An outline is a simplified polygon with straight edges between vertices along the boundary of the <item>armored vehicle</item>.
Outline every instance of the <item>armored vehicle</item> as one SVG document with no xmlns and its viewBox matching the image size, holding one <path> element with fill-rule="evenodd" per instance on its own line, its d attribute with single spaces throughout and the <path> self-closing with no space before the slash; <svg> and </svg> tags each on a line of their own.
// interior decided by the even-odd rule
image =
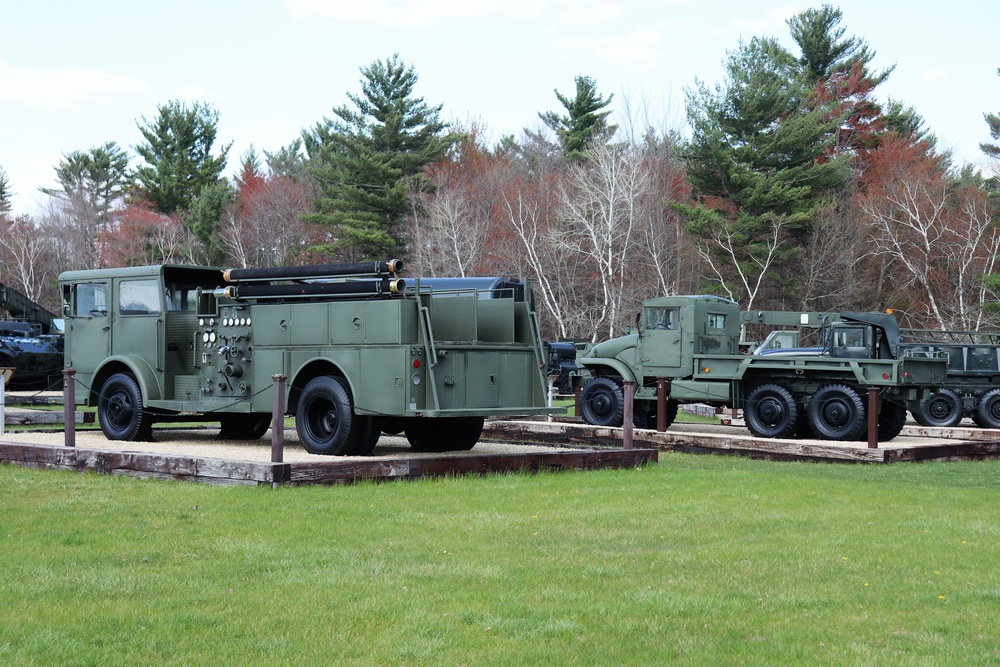
<svg viewBox="0 0 1000 667">
<path fill-rule="evenodd" d="M 17 290 L 0 283 L 0 310 L 7 312 L 12 319 L 0 320 L 0 367 L 15 368 L 7 386 L 12 389 L 19 390 L 42 389 L 60 381 L 59 374 L 63 361 L 63 335 L 59 328 L 59 318 Z"/>
<path fill-rule="evenodd" d="M 835 322 L 820 313 L 794 313 L 774 311 L 741 311 L 737 303 L 717 296 L 668 296 L 645 301 L 634 329 L 619 337 L 595 345 L 577 360 L 592 377 L 576 379 L 581 386 L 580 407 L 583 419 L 590 424 L 619 425 L 623 422 L 623 381 L 635 382 L 634 419 L 637 426 L 653 428 L 659 419 L 667 426 L 674 421 L 679 403 L 699 403 L 743 409 L 748 429 L 759 437 L 779 438 L 812 436 L 832 440 L 853 440 L 863 437 L 867 424 L 865 395 L 870 387 L 879 390 L 878 436 L 887 441 L 899 434 L 905 422 L 907 401 L 925 399 L 944 381 L 948 361 L 934 352 L 901 349 L 899 331 L 893 316 L 877 313 L 841 313 Z M 789 326 L 820 330 L 819 344 L 810 348 L 797 348 L 798 336 L 788 329 L 775 332 L 751 354 L 741 332 L 749 324 Z M 658 385 L 662 386 L 665 400 L 658 400 Z"/>
<path fill-rule="evenodd" d="M 100 425 L 108 439 L 148 440 L 153 422 L 182 419 L 220 422 L 223 438 L 260 438 L 270 424 L 273 401 L 273 375 L 287 375 L 285 410 L 294 417 L 299 438 L 309 453 L 338 455 L 370 453 L 381 432 L 403 433 L 417 450 L 470 449 L 478 441 L 485 417 L 552 414 L 546 404 L 545 363 L 529 284 L 495 279 L 406 284 L 398 275 L 402 262 L 387 261 L 262 269 L 231 269 L 174 265 L 64 272 L 60 277 L 66 324 L 66 367 L 76 369 L 77 402 L 97 406 Z"/>
</svg>

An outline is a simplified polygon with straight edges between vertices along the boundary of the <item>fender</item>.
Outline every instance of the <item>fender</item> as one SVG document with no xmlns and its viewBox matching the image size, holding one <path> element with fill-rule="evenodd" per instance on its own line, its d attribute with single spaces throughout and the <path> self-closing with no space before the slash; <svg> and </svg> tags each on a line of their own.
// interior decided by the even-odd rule
<svg viewBox="0 0 1000 667">
<path fill-rule="evenodd" d="M 609 370 L 620 376 L 623 381 L 629 381 L 636 382 L 636 377 L 631 368 L 626 364 L 616 359 L 612 359 L 604 358 L 600 359 L 594 358 L 584 358 L 577 360 L 580 364 L 595 371 L 594 375 L 611 375 Z"/>
<path fill-rule="evenodd" d="M 93 377 L 101 377 L 113 375 L 114 373 L 106 373 L 105 369 L 109 366 L 116 365 L 125 365 L 136 379 L 139 385 L 144 401 L 157 400 L 162 400 L 162 393 L 155 370 L 141 357 L 136 355 L 117 355 L 107 358 L 95 372 Z"/>
</svg>

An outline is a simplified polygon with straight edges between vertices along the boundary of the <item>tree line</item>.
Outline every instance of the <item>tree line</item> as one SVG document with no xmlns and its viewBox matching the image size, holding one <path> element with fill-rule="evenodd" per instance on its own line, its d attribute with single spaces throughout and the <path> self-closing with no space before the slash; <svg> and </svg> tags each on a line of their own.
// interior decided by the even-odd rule
<svg viewBox="0 0 1000 667">
<path fill-rule="evenodd" d="M 0 169 L 0 279 L 50 307 L 58 306 L 53 280 L 61 270 L 173 262 L 246 267 L 402 257 L 413 276 L 506 275 L 532 279 L 546 337 L 597 339 L 614 335 L 631 320 L 642 299 L 664 294 L 715 293 L 737 300 L 745 309 L 878 310 L 893 308 L 908 326 L 955 330 L 1000 328 L 997 312 L 998 182 L 940 151 L 919 113 L 898 101 L 878 102 L 874 94 L 893 72 L 870 67 L 875 53 L 863 39 L 845 34 L 840 9 L 823 4 L 786 21 L 795 51 L 770 37 L 753 37 L 726 54 L 724 80 L 712 85 L 699 80 L 685 91 L 689 134 L 653 127 L 627 99 L 615 125 L 610 121 L 614 95 L 602 95 L 592 77 L 577 76 L 572 94 L 555 93 L 561 109 L 538 113 L 541 128 L 487 143 L 485 125 L 454 126 L 441 121 L 442 108 L 416 96 L 417 72 L 396 55 L 361 68 L 361 90 L 283 148 L 242 154 L 235 178 L 223 176 L 231 146 L 217 140 L 218 114 L 209 104 L 170 102 L 137 123 L 144 141 L 134 148 L 140 166 L 115 142 L 65 154 L 55 170 L 58 187 L 45 190 L 50 206 L 37 217 L 10 215 L 8 180 Z M 1000 141 L 1000 118 L 983 114 L 990 137 Z M 1000 145 L 983 143 L 984 154 L 1000 162 Z"/>
</svg>

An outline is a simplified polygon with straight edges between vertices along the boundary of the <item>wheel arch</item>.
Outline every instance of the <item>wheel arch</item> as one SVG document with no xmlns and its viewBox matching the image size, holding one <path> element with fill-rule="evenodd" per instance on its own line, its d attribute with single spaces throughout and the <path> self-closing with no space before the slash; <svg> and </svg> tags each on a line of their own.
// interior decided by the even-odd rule
<svg viewBox="0 0 1000 667">
<path fill-rule="evenodd" d="M 286 406 L 286 414 L 295 414 L 297 410 L 302 391 L 307 384 L 316 377 L 327 376 L 340 378 L 347 386 L 350 395 L 353 399 L 356 394 L 352 381 L 339 365 L 327 358 L 318 358 L 310 361 L 300 367 L 293 378 L 289 378 Z"/>
<path fill-rule="evenodd" d="M 109 378 L 118 373 L 128 373 L 135 378 L 139 386 L 144 401 L 161 399 L 161 393 L 155 370 L 141 358 L 129 356 L 117 356 L 108 358 L 95 373 L 88 391 L 88 400 L 87 405 L 98 405 L 100 389 Z"/>
<path fill-rule="evenodd" d="M 581 362 L 591 373 L 593 377 L 605 377 L 616 378 L 623 382 L 626 381 L 636 382 L 636 376 L 632 369 L 625 363 L 615 359 L 608 359 L 592 360 L 588 359 Z"/>
</svg>

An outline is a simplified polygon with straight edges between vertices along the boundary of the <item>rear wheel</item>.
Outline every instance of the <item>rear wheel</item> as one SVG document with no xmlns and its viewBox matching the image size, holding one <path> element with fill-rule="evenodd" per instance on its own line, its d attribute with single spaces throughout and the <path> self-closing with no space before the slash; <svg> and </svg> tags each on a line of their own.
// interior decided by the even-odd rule
<svg viewBox="0 0 1000 667">
<path fill-rule="evenodd" d="M 858 440 L 864 433 L 866 424 L 864 405 L 859 395 L 850 387 L 842 384 L 829 384 L 820 388 L 813 396 L 808 405 L 809 425 L 817 438 L 831 440 Z"/>
<path fill-rule="evenodd" d="M 351 450 L 356 443 L 361 420 L 354 415 L 352 401 L 346 387 L 338 378 L 322 376 L 308 382 L 302 392 L 296 413 L 296 429 L 303 446 L 309 453 L 321 455 L 342 455 Z"/>
<path fill-rule="evenodd" d="M 268 413 L 251 413 L 249 414 L 228 414 L 220 415 L 220 428 L 219 439 L 244 440 L 255 440 L 260 439 L 271 425 L 272 415 Z"/>
<path fill-rule="evenodd" d="M 635 404 L 649 406 L 651 409 L 647 411 L 639 411 L 637 408 L 634 413 L 633 422 L 634 426 L 638 428 L 651 429 L 657 429 L 657 401 L 643 401 Z M 665 404 L 665 428 L 669 428 L 675 420 L 680 406 L 676 400 L 668 399 Z"/>
<path fill-rule="evenodd" d="M 1000 389 L 993 389 L 982 396 L 977 405 L 976 410 L 976 422 L 981 426 L 985 428 L 997 429 L 1000 428 Z"/>
<path fill-rule="evenodd" d="M 947 428 L 956 426 L 964 416 L 963 402 L 955 391 L 948 389 L 941 389 L 933 394 L 927 399 L 916 403 L 913 413 L 916 420 L 923 426 Z"/>
<path fill-rule="evenodd" d="M 886 442 L 895 438 L 902 430 L 905 424 L 907 416 L 906 403 L 883 399 L 878 419 L 878 440 L 881 442 Z"/>
<path fill-rule="evenodd" d="M 764 384 L 753 389 L 747 398 L 744 408 L 744 415 L 747 426 L 754 436 L 766 438 L 786 438 L 793 437 L 796 431 L 799 414 L 799 408 L 791 392 L 781 385 L 773 384 Z"/>
<path fill-rule="evenodd" d="M 594 377 L 583 386 L 580 397 L 580 411 L 584 421 L 589 424 L 601 426 L 622 426 L 624 413 L 624 398 L 621 384 L 612 378 L 604 377 Z"/>
<path fill-rule="evenodd" d="M 427 452 L 464 451 L 472 449 L 480 438 L 484 424 L 484 417 L 456 417 L 418 420 L 405 428 L 405 435 L 414 451 Z"/>
<path fill-rule="evenodd" d="M 356 416 L 356 419 L 361 420 L 361 425 L 357 441 L 353 449 L 349 454 L 357 456 L 371 456 L 381 434 L 381 426 L 380 419 L 372 416 Z"/>
<path fill-rule="evenodd" d="M 110 377 L 100 390 L 98 412 L 101 429 L 109 440 L 141 441 L 151 439 L 152 415 L 144 410 L 141 390 L 133 375 L 126 373 L 119 373 Z"/>
</svg>

